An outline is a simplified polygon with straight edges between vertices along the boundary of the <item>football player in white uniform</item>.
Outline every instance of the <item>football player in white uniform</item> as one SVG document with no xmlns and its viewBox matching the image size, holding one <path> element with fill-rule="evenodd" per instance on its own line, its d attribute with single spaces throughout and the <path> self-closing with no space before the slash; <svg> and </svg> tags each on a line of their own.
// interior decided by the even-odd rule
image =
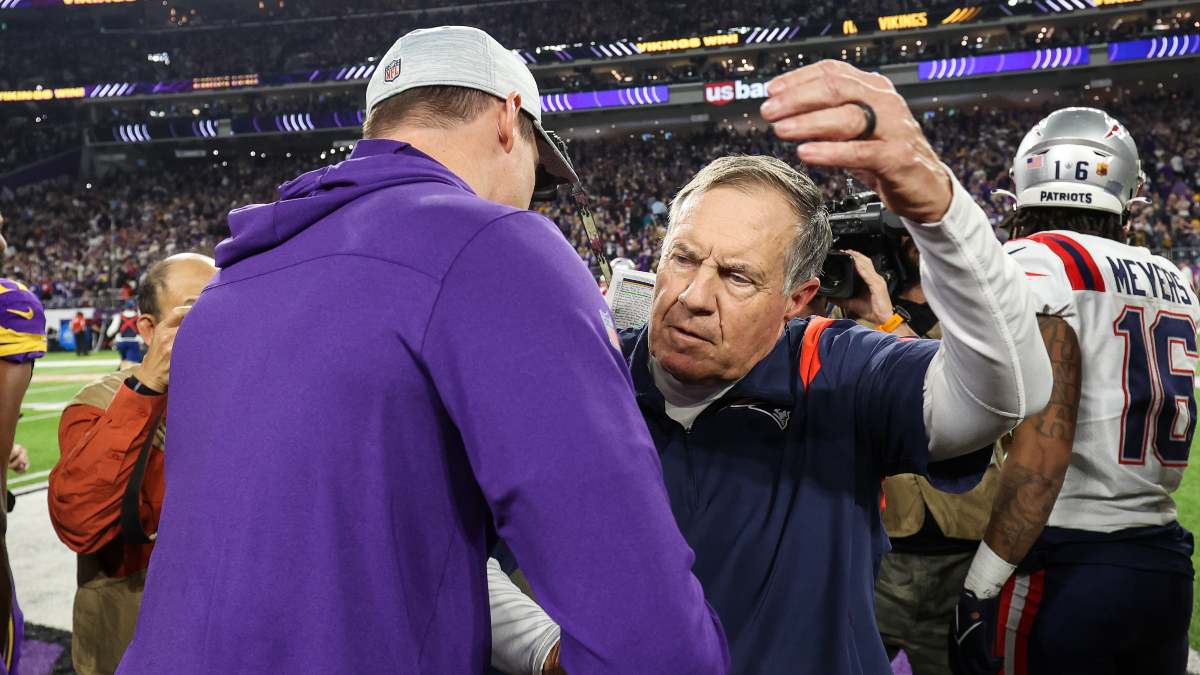
<svg viewBox="0 0 1200 675">
<path fill-rule="evenodd" d="M 1012 173 L 1016 187 L 1016 210 L 1006 222 L 1012 238 L 1004 248 L 1022 267 L 1035 296 L 1040 325 L 1050 354 L 1055 382 L 1050 405 L 1015 429 L 987 532 L 969 572 L 951 633 L 951 665 L 956 673 L 1155 675 L 1185 673 L 1193 592 L 1192 535 L 1178 524 L 1172 492 L 1180 485 L 1196 423 L 1194 386 L 1200 301 L 1172 262 L 1124 243 L 1129 209 L 1144 182 L 1136 145 L 1122 125 L 1098 109 L 1070 108 L 1053 112 L 1029 132 L 1018 149 Z"/>
</svg>

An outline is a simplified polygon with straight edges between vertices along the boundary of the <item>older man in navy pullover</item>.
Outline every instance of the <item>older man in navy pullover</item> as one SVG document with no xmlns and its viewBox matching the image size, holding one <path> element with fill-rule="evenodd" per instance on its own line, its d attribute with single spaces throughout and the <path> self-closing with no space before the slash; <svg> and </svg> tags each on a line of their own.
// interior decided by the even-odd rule
<svg viewBox="0 0 1200 675">
<path fill-rule="evenodd" d="M 920 250 L 926 294 L 942 319 L 943 341 L 909 339 L 885 292 L 837 302 L 879 325 L 878 329 L 806 315 L 831 238 L 817 186 L 776 157 L 723 157 L 706 166 L 673 200 L 648 324 L 620 335 L 640 407 L 660 456 L 673 513 L 697 559 L 693 569 L 728 636 L 733 672 L 739 675 L 890 675 L 891 669 L 874 618 L 874 579 L 888 540 L 880 521 L 881 480 L 896 473 L 919 473 L 941 490 L 962 493 L 977 484 L 988 464 L 993 440 L 1044 405 L 1050 390 L 1049 366 L 1023 273 L 1001 250 L 982 211 L 939 161 L 889 81 L 841 63 L 824 62 L 777 78 L 763 112 L 785 139 L 818 140 L 799 147 L 804 162 L 852 167 L 899 216 Z"/>
</svg>

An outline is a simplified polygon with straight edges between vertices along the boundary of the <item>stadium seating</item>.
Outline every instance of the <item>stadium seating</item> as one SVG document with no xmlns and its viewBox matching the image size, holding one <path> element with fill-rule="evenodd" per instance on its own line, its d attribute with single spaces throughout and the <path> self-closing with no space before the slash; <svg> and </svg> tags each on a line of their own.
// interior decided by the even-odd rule
<svg viewBox="0 0 1200 675">
<path fill-rule="evenodd" d="M 309 153 L 302 157 L 243 158 L 239 161 L 192 160 L 197 164 L 172 170 L 113 174 L 90 185 L 82 180 L 69 185 L 0 196 L 0 210 L 6 217 L 4 232 L 10 244 L 5 273 L 37 286 L 51 307 L 93 302 L 103 290 L 118 287 L 137 276 L 147 264 L 170 251 L 209 250 L 229 232 L 225 214 L 234 207 L 277 199 L 276 185 L 329 161 Z M 680 185 L 710 159 L 732 153 L 771 153 L 783 157 L 794 157 L 792 147 L 768 134 L 713 133 L 575 141 L 569 145 L 576 164 L 587 178 L 597 221 L 610 256 L 625 256 L 645 270 L 654 268 L 656 247 L 665 223 L 664 208 Z M 1150 182 L 1145 193 L 1152 203 L 1136 209 L 1132 229 L 1135 241 L 1154 248 L 1175 249 L 1177 257 L 1200 257 L 1200 155 L 1192 143 L 1194 125 L 1200 120 L 1200 106 L 1189 90 L 1114 107 L 1110 112 L 1123 121 L 1139 143 Z M 924 117 L 923 123 L 935 149 L 985 208 L 994 223 L 1000 222 L 1008 200 L 991 195 L 993 189 L 1012 187 L 1006 172 L 1021 135 L 1045 113 L 1040 110 L 994 110 L 987 114 L 954 110 Z M 584 260 L 592 258 L 581 228 L 567 200 L 540 207 L 564 229 Z M 838 198 L 847 192 L 846 174 L 812 168 L 808 170 L 828 198 Z"/>
<path fill-rule="evenodd" d="M 734 4 L 705 0 L 682 3 L 628 3 L 604 0 L 590 3 L 530 2 L 458 10 L 449 5 L 428 13 L 396 8 L 385 12 L 357 11 L 332 17 L 316 8 L 295 10 L 301 18 L 262 17 L 268 21 L 193 21 L 171 28 L 128 28 L 99 31 L 87 22 L 15 25 L 0 33 L 0 90 L 81 86 L 112 82 L 154 81 L 252 73 L 280 73 L 374 63 L 396 36 L 413 29 L 454 23 L 480 26 L 507 46 L 531 51 L 539 46 L 633 39 L 654 40 L 752 26 L 768 27 L 782 23 L 857 20 L 890 12 L 913 11 L 954 4 L 943 0 L 880 0 L 839 3 L 832 0 L 759 0 Z M 1005 33 L 980 35 L 980 41 L 944 36 L 915 45 L 881 39 L 845 54 L 846 59 L 864 66 L 1028 48 L 1091 44 L 1140 35 L 1160 21 L 1152 17 L 1120 21 L 1099 17 L 1063 29 L 1038 32 L 1036 25 L 1010 24 Z M 699 65 L 627 69 L 634 82 L 686 81 L 706 74 L 726 76 L 743 64 L 717 62 Z M 606 68 L 597 73 L 588 68 L 568 76 L 544 75 L 541 85 L 552 92 L 594 88 L 610 75 Z M 840 49 L 824 53 L 817 49 L 808 58 L 838 58 Z M 777 68 L 776 56 L 754 67 Z M 1167 28 L 1193 29 L 1191 23 Z M 151 62 L 149 54 L 166 55 Z"/>
</svg>

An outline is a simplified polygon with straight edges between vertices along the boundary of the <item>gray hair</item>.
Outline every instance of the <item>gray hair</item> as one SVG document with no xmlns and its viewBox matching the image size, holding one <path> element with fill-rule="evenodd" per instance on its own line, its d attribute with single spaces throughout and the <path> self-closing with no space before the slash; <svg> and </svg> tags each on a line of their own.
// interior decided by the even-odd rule
<svg viewBox="0 0 1200 675">
<path fill-rule="evenodd" d="M 756 188 L 771 189 L 786 199 L 797 219 L 794 237 L 784 256 L 785 278 L 784 292 L 789 294 L 801 285 L 818 275 L 832 242 L 832 236 L 823 198 L 819 190 L 809 177 L 775 157 L 736 155 L 717 159 L 702 169 L 673 199 L 670 206 L 666 239 L 670 238 L 673 228 L 683 214 L 689 199 L 718 187 L 729 187 L 748 192 Z"/>
</svg>

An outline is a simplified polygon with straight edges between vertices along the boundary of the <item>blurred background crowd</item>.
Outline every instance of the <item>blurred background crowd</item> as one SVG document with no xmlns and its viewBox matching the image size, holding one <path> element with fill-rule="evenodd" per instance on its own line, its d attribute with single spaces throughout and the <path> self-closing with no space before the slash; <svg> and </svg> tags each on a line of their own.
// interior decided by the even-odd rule
<svg viewBox="0 0 1200 675">
<path fill-rule="evenodd" d="M 374 64 L 394 37 L 416 28 L 453 24 L 479 26 L 510 48 L 529 51 L 619 41 L 638 42 L 784 26 L 806 27 L 957 6 L 948 0 L 753 0 L 733 4 L 716 0 L 695 0 L 654 3 L 628 3 L 615 0 L 575 3 L 564 0 L 514 0 L 477 4 L 454 2 L 362 2 L 360 8 L 285 0 L 261 0 L 256 10 L 251 2 L 186 9 L 171 7 L 166 28 L 137 24 L 125 15 L 91 21 L 67 20 L 35 41 L 24 39 L 16 30 L 0 30 L 0 89 L 56 88 L 116 82 L 143 82 L 243 74 L 276 74 Z M 1068 27 L 1044 27 L 1035 20 L 1014 22 L 967 41 L 957 36 L 911 42 L 885 35 L 843 56 L 861 67 L 1027 49 L 1095 44 L 1136 37 L 1153 29 L 1156 35 L 1171 35 L 1194 28 L 1191 22 L 1166 11 L 1159 16 L 1088 19 Z M 787 59 L 837 58 L 840 54 L 815 47 L 809 54 L 767 55 L 755 62 L 698 60 L 686 65 L 626 72 L 581 68 L 576 72 L 539 78 L 544 94 L 626 82 L 638 84 L 689 81 L 753 71 L 768 76 L 793 65 Z"/>
<path fill-rule="evenodd" d="M 229 233 L 227 212 L 243 205 L 275 201 L 280 183 L 333 160 L 298 155 L 294 157 L 246 158 L 224 165 L 202 159 L 186 170 L 117 172 L 89 184 L 81 181 L 0 197 L 8 243 L 4 273 L 36 287 L 49 307 L 87 303 L 103 290 L 127 288 L 146 265 L 174 251 L 210 250 Z M 635 135 L 631 138 L 571 141 L 571 154 L 585 181 L 608 256 L 630 258 L 641 270 L 653 270 L 669 202 L 678 188 L 713 158 L 731 154 L 769 154 L 794 159 L 794 145 L 782 142 L 768 132 L 719 131 L 710 133 Z M 1157 249 L 1177 249 L 1177 257 L 1193 263 L 1200 254 L 1200 153 L 1194 141 L 1200 108 L 1190 89 L 1115 106 L 1109 112 L 1127 125 L 1140 146 L 1148 182 L 1144 193 L 1151 203 L 1135 207 L 1130 229 L 1133 242 Z M 997 110 L 987 113 L 952 110 L 924 115 L 921 122 L 934 147 L 998 226 L 1010 201 L 992 191 L 1013 188 L 1007 172 L 1020 139 L 1046 112 L 1042 110 Z M 559 224 L 584 260 L 594 263 L 579 221 L 568 199 L 535 207 Z M 848 174 L 803 166 L 831 200 L 863 187 L 850 184 Z"/>
</svg>

